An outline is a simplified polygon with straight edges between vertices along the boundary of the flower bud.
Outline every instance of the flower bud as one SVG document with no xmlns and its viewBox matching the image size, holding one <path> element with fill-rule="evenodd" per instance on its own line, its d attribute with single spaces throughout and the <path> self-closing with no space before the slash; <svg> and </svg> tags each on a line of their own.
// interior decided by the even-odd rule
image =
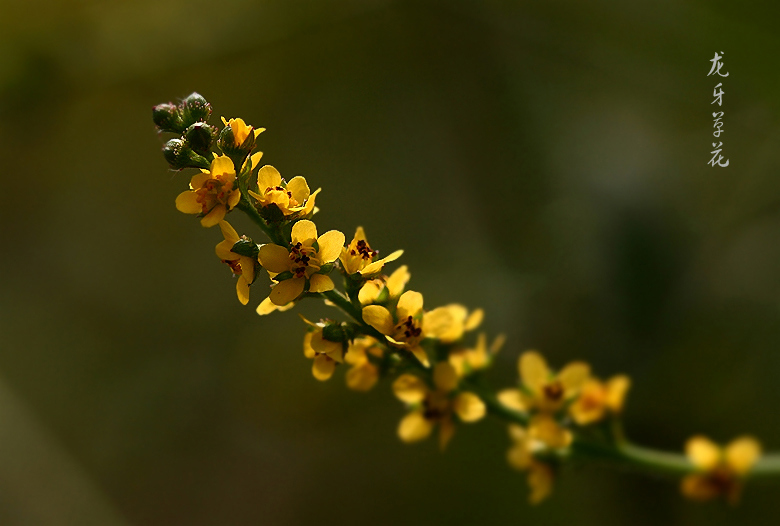
<svg viewBox="0 0 780 526">
<path fill-rule="evenodd" d="M 172 168 L 179 170 L 190 167 L 208 169 L 210 168 L 210 164 L 205 157 L 199 155 L 186 145 L 185 141 L 178 139 L 170 139 L 163 148 L 163 155 Z"/>
<path fill-rule="evenodd" d="M 252 239 L 245 236 L 243 236 L 232 246 L 231 251 L 237 254 L 255 259 L 257 258 L 259 252 L 259 248 L 257 244 L 252 241 Z"/>
<path fill-rule="evenodd" d="M 184 137 L 189 147 L 199 154 L 206 156 L 209 154 L 212 143 L 216 137 L 218 129 L 203 122 L 196 122 L 187 128 L 184 133 Z"/>
<path fill-rule="evenodd" d="M 195 91 L 183 100 L 180 106 L 185 127 L 188 127 L 196 122 L 208 120 L 211 114 L 211 105 L 207 102 L 205 98 L 196 92 Z"/>
<path fill-rule="evenodd" d="M 337 342 L 346 342 L 348 338 L 345 330 L 341 323 L 335 322 L 328 320 L 323 328 L 323 338 L 330 341 Z"/>
<path fill-rule="evenodd" d="M 153 120 L 155 124 L 161 131 L 178 133 L 182 133 L 185 129 L 180 110 L 177 106 L 171 103 L 164 103 L 153 107 Z"/>
</svg>

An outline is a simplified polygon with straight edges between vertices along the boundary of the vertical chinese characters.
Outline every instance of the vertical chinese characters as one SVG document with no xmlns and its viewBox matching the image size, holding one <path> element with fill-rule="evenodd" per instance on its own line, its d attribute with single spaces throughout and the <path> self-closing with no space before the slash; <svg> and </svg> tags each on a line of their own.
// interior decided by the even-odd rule
<svg viewBox="0 0 780 526">
<path fill-rule="evenodd" d="M 726 167 L 730 164 L 728 159 L 724 160 L 721 154 L 723 142 L 714 143 L 713 141 L 712 145 L 714 149 L 711 153 L 713 156 L 708 164 L 715 166 Z M 723 53 L 719 54 L 715 52 L 714 58 L 709 61 L 713 63 L 707 76 L 716 75 L 723 77 L 728 77 L 729 73 L 721 73 Z M 725 112 L 721 111 L 711 113 L 714 119 L 714 129 L 713 135 L 717 138 L 724 132 L 722 118 Z M 722 83 L 720 82 L 715 86 L 712 96 L 716 98 L 710 104 L 716 104 L 720 107 L 722 106 L 723 96 L 725 93 L 722 88 Z"/>
</svg>

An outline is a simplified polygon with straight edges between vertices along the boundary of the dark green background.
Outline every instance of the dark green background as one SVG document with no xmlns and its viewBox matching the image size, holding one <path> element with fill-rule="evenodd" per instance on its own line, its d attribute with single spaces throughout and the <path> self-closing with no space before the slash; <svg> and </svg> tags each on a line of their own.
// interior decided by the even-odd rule
<svg viewBox="0 0 780 526">
<path fill-rule="evenodd" d="M 345 390 L 342 370 L 328 383 L 315 382 L 301 350 L 302 324 L 293 312 L 259 319 L 253 310 L 268 290 L 262 279 L 253 289 L 249 308 L 239 306 L 229 272 L 212 253 L 221 235 L 173 208 L 190 175 L 168 172 L 151 119 L 151 105 L 200 91 L 220 114 L 269 128 L 258 140 L 266 161 L 288 178 L 303 173 L 320 194 L 319 230 L 365 227 L 372 244 L 386 254 L 399 247 L 428 308 L 454 301 L 486 308 L 486 330 L 509 335 L 492 376 L 501 387 L 514 381 L 516 358 L 526 348 L 539 348 L 555 366 L 585 358 L 604 376 L 623 371 L 635 379 L 625 414 L 628 433 L 642 444 L 679 450 L 689 435 L 704 432 L 720 442 L 752 432 L 770 449 L 779 449 L 780 297 L 780 107 L 776 3 L 564 1 L 531 2 L 251 1 L 155 0 L 132 2 L 0 2 L 0 150 L 3 166 L 0 350 L 0 521 L 4 524 L 112 525 L 375 524 L 691 525 L 766 524 L 778 513 L 778 483 L 750 485 L 740 508 L 689 503 L 679 496 L 676 483 L 585 466 L 564 470 L 548 503 L 530 509 L 524 476 L 510 470 L 503 461 L 508 441 L 503 425 L 493 419 L 459 429 L 447 453 L 440 456 L 433 440 L 407 447 L 394 436 L 403 409 L 383 383 L 366 396 Z M 726 169 L 710 167 L 712 88 L 723 80 Z M 714 51 L 723 51 L 727 79 L 707 77 Z M 317 304 L 300 310 L 315 317 L 329 312 Z M 234 214 L 234 226 L 261 237 Z"/>
</svg>

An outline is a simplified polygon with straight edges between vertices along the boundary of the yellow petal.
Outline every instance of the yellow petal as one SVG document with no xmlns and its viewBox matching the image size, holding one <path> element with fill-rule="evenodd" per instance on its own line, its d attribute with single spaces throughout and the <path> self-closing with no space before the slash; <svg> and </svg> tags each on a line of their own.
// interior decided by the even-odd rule
<svg viewBox="0 0 780 526">
<path fill-rule="evenodd" d="M 550 377 L 550 372 L 545 360 L 540 354 L 535 351 L 527 351 L 519 358 L 519 371 L 521 380 L 525 386 L 535 392 L 539 392 L 547 383 Z"/>
<path fill-rule="evenodd" d="M 234 166 L 232 160 L 228 157 L 223 155 L 216 158 L 212 160 L 210 172 L 211 172 L 213 179 L 221 175 L 226 174 L 235 173 Z"/>
<path fill-rule="evenodd" d="M 419 292 L 413 291 L 408 291 L 400 296 L 397 306 L 397 316 L 399 320 L 407 318 L 409 316 L 415 317 L 423 310 L 423 297 Z"/>
<path fill-rule="evenodd" d="M 230 194 L 228 198 L 228 208 L 232 209 L 233 208 L 238 204 L 240 200 L 241 194 L 239 189 L 234 189 Z"/>
<path fill-rule="evenodd" d="M 717 466 L 721 458 L 721 451 L 719 447 L 707 438 L 703 436 L 694 436 L 687 441 L 685 445 L 685 451 L 688 458 L 697 468 L 707 471 L 712 469 Z"/>
<path fill-rule="evenodd" d="M 403 265 L 391 274 L 387 280 L 386 284 L 390 297 L 398 297 L 403 291 L 410 278 L 410 274 L 406 265 Z"/>
<path fill-rule="evenodd" d="M 447 362 L 438 362 L 434 368 L 433 373 L 433 382 L 437 389 L 447 393 L 455 390 L 458 384 L 458 377 L 452 365 Z"/>
<path fill-rule="evenodd" d="M 590 366 L 583 362 L 572 362 L 566 366 L 558 373 L 558 378 L 568 397 L 580 390 L 583 384 L 590 377 Z"/>
<path fill-rule="evenodd" d="M 553 483 L 553 473 L 552 468 L 545 464 L 540 462 L 533 462 L 530 467 L 528 477 L 528 483 L 531 490 L 529 498 L 529 502 L 534 505 L 539 503 L 545 499 L 551 494 Z"/>
<path fill-rule="evenodd" d="M 620 413 L 623 408 L 624 401 L 626 394 L 630 387 L 631 383 L 630 378 L 624 375 L 618 375 L 611 378 L 607 383 L 607 404 L 611 411 L 615 413 Z"/>
<path fill-rule="evenodd" d="M 315 208 L 315 201 L 316 197 L 321 190 L 322 189 L 317 189 L 311 194 L 307 200 L 305 205 L 301 213 L 304 216 L 308 216 Z"/>
<path fill-rule="evenodd" d="M 198 196 L 195 192 L 188 190 L 179 194 L 176 199 L 175 203 L 178 210 L 184 213 L 191 214 L 199 214 L 202 210 L 202 205 L 197 200 Z"/>
<path fill-rule="evenodd" d="M 293 244 L 298 243 L 306 244 L 306 240 L 312 242 L 317 240 L 317 231 L 316 226 L 312 221 L 306 220 L 302 220 L 295 223 L 293 226 L 291 234 Z"/>
<path fill-rule="evenodd" d="M 358 293 L 359 302 L 363 305 L 375 302 L 384 286 L 384 284 L 379 280 L 372 280 L 366 282 L 361 288 Z"/>
<path fill-rule="evenodd" d="M 251 169 L 253 169 L 259 165 L 259 161 L 260 161 L 263 155 L 263 152 L 256 152 L 255 154 L 251 155 L 250 160 L 251 165 Z"/>
<path fill-rule="evenodd" d="M 352 367 L 346 374 L 346 383 L 349 389 L 359 391 L 368 391 L 375 385 L 378 380 L 378 369 L 372 363 L 366 363 L 360 366 Z M 352 351 L 346 355 L 349 356 Z"/>
<path fill-rule="evenodd" d="M 262 195 L 266 189 L 276 187 L 281 185 L 281 174 L 272 166 L 266 165 L 258 170 L 258 189 Z"/>
<path fill-rule="evenodd" d="M 430 367 L 430 363 L 426 351 L 420 346 L 418 345 L 408 349 L 417 359 L 425 368 Z"/>
<path fill-rule="evenodd" d="M 491 354 L 496 354 L 502 348 L 506 341 L 506 334 L 499 334 L 493 341 L 491 345 L 489 350 Z"/>
<path fill-rule="evenodd" d="M 459 309 L 456 309 L 451 306 L 439 307 L 424 314 L 423 325 L 425 337 L 434 338 L 438 339 L 443 343 L 450 343 L 459 339 L 463 334 L 463 319 L 465 316 L 465 308 L 458 305 Z M 463 314 L 463 318 L 459 318 L 459 314 Z"/>
<path fill-rule="evenodd" d="M 339 351 L 343 350 L 343 344 L 340 342 L 336 342 L 324 339 L 322 329 L 320 329 L 312 332 L 312 336 L 310 342 L 312 349 L 319 354 L 324 354 L 333 355 L 334 358 L 339 355 Z M 335 360 L 340 362 L 340 359 Z"/>
<path fill-rule="evenodd" d="M 238 299 L 242 305 L 246 305 L 249 300 L 249 284 L 246 278 L 243 275 L 238 278 L 236 286 L 237 295 Z"/>
<path fill-rule="evenodd" d="M 353 241 L 357 242 L 358 241 L 367 241 L 364 230 L 362 226 L 358 226 L 356 229 L 355 235 L 354 236 Z"/>
<path fill-rule="evenodd" d="M 317 239 L 319 247 L 318 257 L 322 263 L 331 263 L 337 259 L 345 242 L 345 238 L 344 234 L 336 230 L 332 230 L 325 233 Z"/>
<path fill-rule="evenodd" d="M 315 332 L 306 332 L 304 336 L 303 347 L 305 357 L 310 359 L 314 359 L 317 355 L 316 351 L 312 348 L 311 343 L 314 333 Z"/>
<path fill-rule="evenodd" d="M 394 329 L 394 323 L 391 313 L 384 307 L 376 305 L 370 305 L 362 308 L 362 316 L 363 320 L 383 334 L 388 335 L 392 334 Z"/>
<path fill-rule="evenodd" d="M 572 442 L 572 436 L 570 432 L 559 424 L 555 419 L 548 415 L 540 414 L 533 417 L 529 425 L 529 436 L 543 442 L 549 447 L 553 449 L 557 449 L 566 447 Z"/>
<path fill-rule="evenodd" d="M 300 176 L 297 176 L 288 182 L 286 189 L 291 193 L 293 198 L 298 204 L 298 206 L 302 206 L 310 194 L 310 189 L 304 177 Z"/>
<path fill-rule="evenodd" d="M 267 315 L 277 310 L 281 312 L 288 310 L 293 307 L 294 307 L 294 303 L 290 303 L 286 305 L 282 306 L 278 306 L 273 303 L 270 298 L 266 298 L 259 304 L 256 310 L 258 315 Z"/>
<path fill-rule="evenodd" d="M 758 460 L 761 455 L 761 447 L 758 441 L 751 437 L 746 436 L 733 440 L 725 449 L 724 455 L 727 463 L 732 470 L 739 475 L 745 475 L 753 466 Z"/>
<path fill-rule="evenodd" d="M 317 355 L 314 360 L 312 367 L 312 374 L 317 380 L 324 381 L 328 380 L 332 376 L 336 366 L 336 363 L 326 355 Z"/>
<path fill-rule="evenodd" d="M 533 457 L 528 447 L 523 443 L 519 443 L 512 446 L 507 452 L 507 461 L 509 465 L 515 469 L 522 471 L 528 469 L 531 463 Z"/>
<path fill-rule="evenodd" d="M 302 278 L 294 278 L 282 281 L 273 288 L 269 296 L 272 302 L 279 306 L 283 306 L 294 300 L 303 292 L 305 283 L 305 278 L 301 277 Z"/>
<path fill-rule="evenodd" d="M 527 411 L 528 408 L 524 402 L 524 397 L 519 389 L 504 389 L 497 394 L 498 401 L 508 408 L 516 411 L 523 412 Z"/>
<path fill-rule="evenodd" d="M 213 179 L 209 171 L 202 171 L 194 175 L 191 179 L 190 186 L 193 190 L 197 190 L 203 187 L 207 180 Z"/>
<path fill-rule="evenodd" d="M 217 224 L 224 219 L 227 211 L 225 205 L 221 204 L 216 204 L 208 214 L 201 219 L 201 225 L 204 227 L 211 227 Z"/>
<path fill-rule="evenodd" d="M 409 443 L 425 439 L 431 434 L 433 425 L 430 421 L 426 420 L 421 411 L 414 411 L 405 416 L 401 421 L 398 428 L 398 435 L 402 441 Z"/>
<path fill-rule="evenodd" d="M 269 271 L 275 273 L 280 273 L 290 270 L 291 266 L 290 255 L 288 250 L 278 245 L 272 244 L 266 244 L 259 248 L 258 258 L 262 266 Z"/>
<path fill-rule="evenodd" d="M 466 320 L 464 329 L 466 331 L 470 331 L 477 328 L 482 323 L 484 316 L 484 311 L 481 309 L 476 309 L 470 314 Z"/>
<path fill-rule="evenodd" d="M 392 383 L 392 389 L 396 397 L 400 400 L 408 404 L 415 404 L 423 401 L 426 395 L 430 390 L 423 380 L 416 376 L 409 374 L 402 374 Z"/>
<path fill-rule="evenodd" d="M 231 251 L 231 250 L 235 242 L 225 240 L 216 245 L 215 252 L 218 258 L 224 261 L 234 261 L 240 258 L 239 255 Z"/>
<path fill-rule="evenodd" d="M 239 237 L 235 229 L 226 221 L 220 221 L 219 225 L 222 233 L 226 241 L 228 241 L 234 244 L 239 241 Z"/>
<path fill-rule="evenodd" d="M 515 442 L 521 442 L 525 443 L 528 439 L 528 435 L 525 429 L 521 426 L 517 424 L 509 424 L 508 428 L 508 432 L 511 440 Z"/>
<path fill-rule="evenodd" d="M 329 291 L 335 288 L 334 284 L 330 277 L 325 275 L 319 274 L 313 274 L 310 278 L 310 285 L 309 292 L 316 293 Z"/>
<path fill-rule="evenodd" d="M 475 394 L 468 392 L 462 392 L 453 400 L 453 409 L 462 422 L 474 422 L 483 418 L 486 413 L 486 407 L 483 401 Z"/>
<path fill-rule="evenodd" d="M 452 438 L 454 434 L 455 430 L 455 426 L 451 419 L 447 418 L 439 421 L 439 445 L 440 451 L 444 451 Z"/>
<path fill-rule="evenodd" d="M 383 268 L 384 264 L 391 262 L 399 258 L 403 254 L 403 250 L 397 250 L 386 257 L 379 260 L 375 261 L 364 267 L 361 273 L 364 276 L 370 276 L 379 272 Z"/>
</svg>

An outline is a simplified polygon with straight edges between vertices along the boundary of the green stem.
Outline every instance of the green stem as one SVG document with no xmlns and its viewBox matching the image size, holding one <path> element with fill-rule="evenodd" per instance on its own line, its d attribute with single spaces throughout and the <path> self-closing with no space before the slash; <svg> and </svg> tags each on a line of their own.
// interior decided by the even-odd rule
<svg viewBox="0 0 780 526">
<path fill-rule="evenodd" d="M 580 458 L 592 460 L 617 467 L 658 475 L 679 477 L 693 472 L 695 468 L 684 455 L 655 450 L 625 442 L 614 445 L 586 441 L 577 437 L 571 447 L 574 458 Z"/>
<path fill-rule="evenodd" d="M 289 244 L 282 236 L 278 229 L 272 228 L 260 215 L 251 203 L 245 199 L 243 192 L 241 198 L 238 204 L 237 208 L 247 214 L 252 221 L 260 228 L 273 243 L 284 247 L 289 248 Z"/>
</svg>

